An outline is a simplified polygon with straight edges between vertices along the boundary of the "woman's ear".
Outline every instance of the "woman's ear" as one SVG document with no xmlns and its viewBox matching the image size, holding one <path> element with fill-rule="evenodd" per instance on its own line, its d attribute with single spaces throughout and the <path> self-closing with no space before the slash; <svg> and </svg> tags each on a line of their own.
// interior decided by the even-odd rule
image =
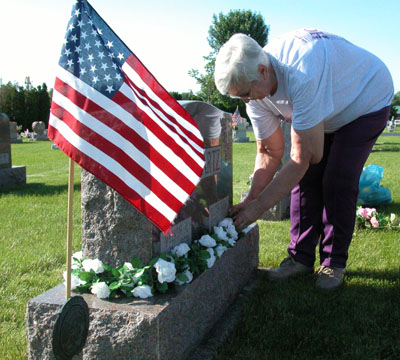
<svg viewBox="0 0 400 360">
<path fill-rule="evenodd" d="M 258 70 L 262 79 L 266 80 L 268 76 L 269 71 L 268 70 L 267 66 L 263 65 L 264 64 L 259 64 L 258 66 Z"/>
</svg>

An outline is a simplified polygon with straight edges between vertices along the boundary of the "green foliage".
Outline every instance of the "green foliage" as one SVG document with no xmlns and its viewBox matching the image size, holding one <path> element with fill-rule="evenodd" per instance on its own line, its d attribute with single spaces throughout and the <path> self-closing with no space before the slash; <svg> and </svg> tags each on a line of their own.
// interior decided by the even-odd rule
<svg viewBox="0 0 400 360">
<path fill-rule="evenodd" d="M 393 100 L 392 101 L 390 113 L 390 118 L 398 116 L 400 116 L 400 91 L 398 91 L 394 96 Z"/>
<path fill-rule="evenodd" d="M 25 83 L 25 87 L 20 86 L 16 83 L 13 84 L 10 82 L 0 87 L 0 112 L 6 113 L 10 120 L 15 122 L 24 129 L 31 129 L 32 122 L 39 121 L 43 121 L 47 127 L 49 115 L 51 98 L 45 83 L 37 87 L 33 87 L 28 76 Z"/>
<path fill-rule="evenodd" d="M 255 40 L 256 40 L 261 47 L 265 46 L 268 40 L 269 28 L 265 23 L 263 16 L 259 13 L 256 13 L 249 10 L 231 10 L 225 16 L 222 12 L 217 15 L 213 14 L 212 24 L 209 29 L 209 36 L 207 39 L 210 46 L 214 51 L 214 53 L 217 53 L 223 44 L 228 41 L 231 36 L 236 33 L 243 33 L 250 36 Z"/>
<path fill-rule="evenodd" d="M 189 71 L 189 75 L 195 79 L 200 86 L 200 91 L 196 94 L 204 101 L 210 103 L 222 110 L 233 113 L 237 106 L 242 115 L 246 114 L 245 105 L 240 99 L 233 99 L 228 96 L 220 94 L 215 85 L 214 78 L 215 58 L 218 51 L 223 44 L 235 33 L 244 33 L 250 36 L 258 42 L 262 46 L 266 45 L 268 38 L 269 28 L 265 23 L 264 19 L 260 14 L 247 10 L 232 10 L 227 14 L 219 13 L 217 17 L 214 13 L 212 23 L 209 29 L 208 41 L 213 51 L 207 56 L 203 57 L 206 62 L 204 73 L 200 73 L 196 68 Z"/>
</svg>

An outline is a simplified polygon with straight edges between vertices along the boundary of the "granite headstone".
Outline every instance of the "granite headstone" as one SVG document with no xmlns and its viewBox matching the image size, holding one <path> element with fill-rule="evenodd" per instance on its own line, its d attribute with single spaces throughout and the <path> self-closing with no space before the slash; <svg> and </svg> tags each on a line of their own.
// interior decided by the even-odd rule
<svg viewBox="0 0 400 360">
<path fill-rule="evenodd" d="M 12 166 L 11 150 L 10 127 L 10 123 L 8 118 L 6 114 L 2 113 L 0 115 L 0 187 L 2 186 L 17 185 L 26 183 L 26 166 Z"/>
<path fill-rule="evenodd" d="M 173 289 L 167 293 L 147 299 L 130 298 L 104 301 L 92 295 L 82 295 L 89 306 L 90 326 L 87 341 L 82 353 L 76 359 L 173 360 L 190 359 L 190 354 L 212 328 L 251 277 L 258 264 L 258 227 L 254 223 L 249 232 L 217 260 L 213 267 L 203 272 L 190 283 Z M 206 150 L 206 164 L 201 180 L 185 206 L 179 214 L 170 232 L 164 235 L 149 221 L 118 194 L 86 171 L 82 171 L 82 243 L 84 255 L 94 258 L 99 258 L 105 263 L 111 265 L 122 264 L 133 256 L 140 257 L 145 263 L 153 256 L 182 242 L 191 242 L 225 217 L 232 202 L 232 139 L 231 116 L 207 104 L 199 102 L 181 103 L 196 121 L 204 138 Z M 57 315 L 64 302 L 65 288 L 62 284 L 29 301 L 26 314 L 27 344 L 28 359 L 54 359 L 50 339 Z"/>
</svg>

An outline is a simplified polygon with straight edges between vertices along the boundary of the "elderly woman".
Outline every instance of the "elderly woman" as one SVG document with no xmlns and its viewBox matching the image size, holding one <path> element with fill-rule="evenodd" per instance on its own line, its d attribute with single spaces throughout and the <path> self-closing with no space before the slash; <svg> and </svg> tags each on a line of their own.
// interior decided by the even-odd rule
<svg viewBox="0 0 400 360">
<path fill-rule="evenodd" d="M 252 185 L 247 198 L 233 207 L 234 223 L 239 230 L 244 228 L 277 203 L 291 191 L 289 256 L 283 260 L 279 268 L 269 271 L 268 277 L 272 280 L 286 279 L 313 272 L 316 247 L 319 241 L 320 265 L 316 286 L 322 289 L 331 290 L 340 286 L 343 281 L 350 242 L 354 228 L 359 179 L 365 162 L 376 140 L 386 125 L 393 96 L 393 83 L 390 73 L 382 61 L 372 54 L 336 35 L 316 30 L 301 29 L 282 36 L 271 42 L 263 49 L 251 38 L 243 34 L 236 34 L 221 48 L 216 60 L 215 71 L 215 81 L 219 92 L 245 101 L 257 142 L 257 152 Z M 275 176 L 283 154 L 284 144 L 280 121 L 291 122 L 291 150 L 290 159 Z"/>
</svg>

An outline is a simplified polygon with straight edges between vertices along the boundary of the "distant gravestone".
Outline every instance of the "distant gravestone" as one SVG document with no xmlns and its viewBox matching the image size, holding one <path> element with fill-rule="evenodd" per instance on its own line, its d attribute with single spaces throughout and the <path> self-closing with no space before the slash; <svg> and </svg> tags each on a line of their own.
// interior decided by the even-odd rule
<svg viewBox="0 0 400 360">
<path fill-rule="evenodd" d="M 13 143 L 20 143 L 23 141 L 20 139 L 18 139 L 17 124 L 16 122 L 10 122 L 10 142 Z"/>
<path fill-rule="evenodd" d="M 0 114 L 0 168 L 10 168 L 11 166 L 11 152 L 10 131 L 10 123 L 8 117 L 4 114 Z"/>
<path fill-rule="evenodd" d="M 233 141 L 236 142 L 242 143 L 245 142 L 249 142 L 249 137 L 247 137 L 247 122 L 243 122 L 238 124 L 236 130 L 235 129 L 234 134 Z"/>
<path fill-rule="evenodd" d="M 5 186 L 19 184 L 26 184 L 26 170 L 25 166 L 12 166 L 11 151 L 10 127 L 10 123 L 6 114 L 2 113 L 0 115 L 0 186 Z"/>
<path fill-rule="evenodd" d="M 36 122 L 33 122 L 32 125 L 33 135 L 33 139 L 39 141 L 47 141 L 49 140 L 47 136 L 46 126 L 44 122 L 40 121 Z"/>
</svg>

